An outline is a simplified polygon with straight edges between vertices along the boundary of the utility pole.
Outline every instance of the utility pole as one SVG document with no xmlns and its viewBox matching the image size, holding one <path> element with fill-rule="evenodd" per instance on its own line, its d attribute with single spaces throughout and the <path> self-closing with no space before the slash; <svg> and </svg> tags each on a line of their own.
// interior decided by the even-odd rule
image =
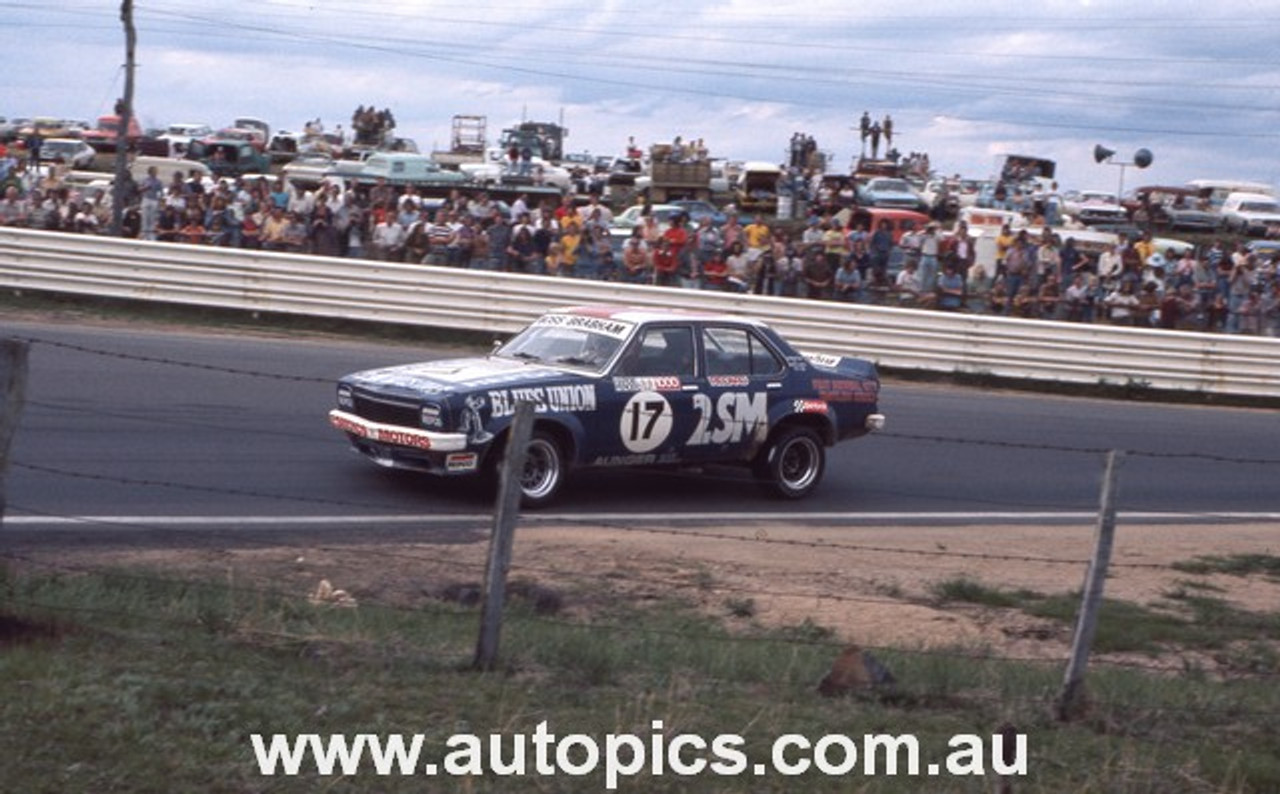
<svg viewBox="0 0 1280 794">
<path fill-rule="evenodd" d="M 117 102 L 115 110 L 118 119 L 112 200 L 112 235 L 117 237 L 122 235 L 125 203 L 132 191 L 128 190 L 126 181 L 131 179 L 128 172 L 128 133 L 133 114 L 136 31 L 133 18 L 133 0 L 122 0 L 120 16 L 125 30 L 126 47 L 125 84 L 124 97 Z"/>
</svg>

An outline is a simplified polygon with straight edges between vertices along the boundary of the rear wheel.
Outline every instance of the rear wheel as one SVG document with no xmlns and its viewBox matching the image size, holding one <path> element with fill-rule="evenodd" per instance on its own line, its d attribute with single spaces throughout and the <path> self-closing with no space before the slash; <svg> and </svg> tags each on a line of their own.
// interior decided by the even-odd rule
<svg viewBox="0 0 1280 794">
<path fill-rule="evenodd" d="M 825 467 L 825 449 L 821 439 L 815 431 L 805 427 L 790 427 L 780 431 L 767 447 L 757 466 L 757 475 L 769 485 L 780 496 L 790 499 L 803 498 L 813 491 L 821 481 Z"/>
</svg>

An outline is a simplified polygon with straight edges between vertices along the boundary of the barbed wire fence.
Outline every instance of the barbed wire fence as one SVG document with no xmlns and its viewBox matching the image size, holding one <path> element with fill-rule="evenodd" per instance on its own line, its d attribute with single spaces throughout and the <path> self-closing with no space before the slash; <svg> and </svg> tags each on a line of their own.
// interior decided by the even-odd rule
<svg viewBox="0 0 1280 794">
<path fill-rule="evenodd" d="M 438 601 L 445 585 L 478 582 L 492 565 L 482 554 L 459 555 L 458 547 L 478 548 L 490 534 L 485 510 L 458 519 L 445 545 L 426 537 L 409 521 L 404 529 L 363 543 L 301 528 L 260 534 L 235 527 L 183 531 L 125 518 L 97 518 L 39 509 L 0 488 L 0 518 L 13 513 L 63 522 L 64 526 L 110 532 L 111 547 L 121 552 L 106 563 L 85 556 L 46 554 L 27 535 L 25 552 L 0 539 L 0 560 L 32 573 L 54 575 L 111 574 L 153 583 L 198 582 L 205 576 L 196 569 L 162 574 L 144 567 L 121 571 L 121 561 L 154 549 L 158 539 L 201 551 L 301 552 L 364 560 L 371 566 L 432 566 L 450 577 L 431 593 L 412 598 L 373 591 L 355 593 L 361 606 L 416 611 L 428 600 Z M 6 395 L 0 420 L 0 487 L 7 468 L 59 479 L 100 481 L 132 490 L 141 504 L 153 490 L 201 492 L 230 499 L 245 497 L 358 511 L 384 508 L 376 502 L 315 495 L 301 497 L 253 487 L 230 488 L 161 477 L 134 477 L 110 471 L 85 471 L 9 458 L 6 453 L 22 406 L 53 412 L 95 410 L 25 398 L 26 349 L 35 346 L 235 377 L 330 384 L 326 379 L 132 354 L 45 339 L 27 338 L 9 341 L 0 371 L 0 394 Z M 667 598 L 735 600 L 746 613 L 751 599 L 859 606 L 921 605 L 931 603 L 929 597 L 868 593 L 795 583 L 767 585 L 748 577 L 718 579 L 697 570 L 679 571 L 616 565 L 607 569 L 523 561 L 517 553 L 502 565 L 513 575 L 569 592 L 592 591 L 597 599 L 625 600 L 635 591 L 660 592 Z M 874 559 L 878 570 L 910 569 L 919 560 L 976 561 L 1076 570 L 1082 581 L 1097 558 L 954 549 L 781 536 L 771 531 L 732 531 L 716 527 L 674 528 L 643 521 L 560 518 L 556 521 L 567 528 L 601 528 L 676 544 L 689 541 L 757 549 L 763 557 L 782 550 Z M 838 651 L 848 640 L 823 631 L 780 633 L 658 629 L 591 615 L 572 617 L 521 612 L 507 619 L 569 631 L 609 634 L 640 631 L 677 640 L 710 641 L 730 645 L 793 644 Z M 866 650 L 899 656 L 998 664 L 1064 665 L 1062 656 L 998 654 L 988 649 L 868 646 Z M 1046 445 L 894 432 L 881 435 L 909 443 L 958 444 L 1106 457 L 1111 449 Z M 1094 656 L 1092 666 L 1160 674 L 1204 663 L 1203 654 L 1186 653 L 1173 662 L 1124 654 Z M 1280 467 L 1280 458 L 1125 450 L 1128 459 L 1194 460 L 1217 465 Z M 314 601 L 314 595 L 259 581 L 241 585 L 261 594 L 292 601 Z M 12 596 L 8 605 L 14 609 L 93 612 L 94 605 L 71 606 Z M 1183 574 L 1176 564 L 1119 559 L 1109 562 L 1112 571 L 1129 569 Z M 1202 711 L 1248 715 L 1247 704 L 1201 706 Z M 1262 679 L 1280 677 L 1280 670 L 1232 670 L 1231 675 Z M 1234 614 L 1216 618 L 1225 626 L 1250 629 L 1249 618 Z M 1176 516 L 1213 523 L 1220 519 L 1213 513 L 1182 512 Z M 475 620 L 475 612 L 461 612 L 460 620 Z M 135 615 L 162 624 L 166 617 Z"/>
</svg>

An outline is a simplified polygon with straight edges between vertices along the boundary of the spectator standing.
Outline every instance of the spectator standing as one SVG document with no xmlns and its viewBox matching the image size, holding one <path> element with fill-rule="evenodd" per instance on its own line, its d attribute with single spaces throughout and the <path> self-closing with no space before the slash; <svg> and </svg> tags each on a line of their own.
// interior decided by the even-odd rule
<svg viewBox="0 0 1280 794">
<path fill-rule="evenodd" d="M 743 228 L 743 238 L 745 245 L 745 254 L 753 266 L 759 257 L 769 245 L 771 232 L 769 227 L 765 222 L 762 215 L 758 213 L 753 218 L 752 223 Z"/>
<path fill-rule="evenodd" d="M 728 266 L 720 250 L 716 250 L 707 260 L 702 263 L 702 289 L 717 291 L 725 291 L 728 287 Z"/>
<path fill-rule="evenodd" d="M 752 265 L 747 256 L 743 242 L 736 239 L 728 248 L 724 260 L 726 267 L 726 278 L 725 285 L 728 290 L 732 291 L 745 292 L 753 282 Z"/>
<path fill-rule="evenodd" d="M 974 312 L 984 313 L 991 309 L 989 302 L 990 294 L 992 287 L 992 279 L 985 265 L 979 262 L 975 262 L 967 268 L 965 275 L 965 290 L 967 298 L 966 302 L 969 309 Z"/>
<path fill-rule="evenodd" d="M 1263 308 L 1262 293 L 1261 288 L 1252 288 L 1236 310 L 1237 317 L 1237 331 L 1243 335 L 1261 335 L 1263 326 Z"/>
<path fill-rule="evenodd" d="M 534 243 L 530 226 L 522 224 L 514 230 L 510 243 L 506 250 L 506 268 L 507 272 L 530 273 L 535 273 L 539 271 L 537 250 Z"/>
<path fill-rule="evenodd" d="M 140 186 L 141 235 L 144 240 L 157 240 L 156 228 L 160 204 L 164 196 L 164 185 L 158 176 L 158 170 L 156 166 L 150 166 Z"/>
<path fill-rule="evenodd" d="M 964 308 L 965 300 L 965 279 L 960 274 L 956 262 L 949 259 L 943 266 L 942 272 L 939 276 L 936 287 L 936 299 L 935 304 L 938 309 L 946 311 L 960 311 Z"/>
<path fill-rule="evenodd" d="M 850 303 L 862 301 L 862 278 L 852 257 L 847 257 L 835 273 L 834 280 L 834 295 L 837 300 Z"/>
<path fill-rule="evenodd" d="M 1109 322 L 1114 325 L 1132 326 L 1135 322 L 1135 313 L 1139 305 L 1139 299 L 1134 293 L 1133 281 L 1121 280 L 1115 289 L 1107 294 L 1104 300 L 1108 315 Z"/>
<path fill-rule="evenodd" d="M 799 297 L 799 285 L 802 278 L 803 262 L 796 249 L 793 245 L 785 244 L 774 257 L 775 277 L 774 283 L 775 295 L 783 297 Z M 865 278 L 860 279 L 865 285 Z"/>
<path fill-rule="evenodd" d="M 375 260 L 392 262 L 404 260 L 404 247 L 407 236 L 406 230 L 401 226 L 393 212 L 384 212 L 382 220 L 375 225 L 371 237 L 371 243 L 372 253 Z"/>
<path fill-rule="evenodd" d="M 13 185 L 8 185 L 4 191 L 4 198 L 0 202 L 0 226 L 23 226 L 27 225 L 30 212 L 27 202 L 20 197 L 19 189 Z"/>
<path fill-rule="evenodd" d="M 939 257 L 940 243 L 938 235 L 939 229 L 937 224 L 932 222 L 926 225 L 923 235 L 919 238 L 919 269 L 922 292 L 931 293 L 936 289 L 939 270 Z"/>
<path fill-rule="evenodd" d="M 1076 272 L 1073 276 L 1071 282 L 1065 290 L 1063 295 L 1064 319 L 1070 322 L 1091 322 L 1092 306 L 1092 294 L 1089 288 L 1087 278 L 1083 273 Z"/>
<path fill-rule="evenodd" d="M 1061 283 L 1059 279 L 1058 269 L 1054 267 L 1045 271 L 1042 281 L 1037 291 L 1037 295 L 1039 302 L 1040 317 L 1052 320 L 1061 318 L 1062 304 Z"/>
<path fill-rule="evenodd" d="M 636 227 L 624 243 L 622 253 L 623 280 L 628 283 L 647 283 L 651 280 L 650 275 L 650 252 L 649 245 L 645 240 L 640 228 Z"/>
<path fill-rule="evenodd" d="M 490 215 L 484 233 L 487 239 L 488 261 L 485 267 L 491 270 L 505 270 L 507 251 L 511 244 L 512 236 L 512 226 L 502 212 L 495 209 Z"/>
<path fill-rule="evenodd" d="M 807 298 L 817 300 L 826 300 L 831 298 L 832 294 L 835 274 L 830 265 L 821 244 L 806 247 L 803 257 L 802 276 L 805 287 Z"/>
<path fill-rule="evenodd" d="M 658 286 L 668 286 L 672 287 L 679 286 L 678 271 L 679 261 L 668 237 L 664 236 L 658 240 L 657 246 L 653 253 L 652 259 L 653 263 L 653 283 Z"/>
<path fill-rule="evenodd" d="M 869 240 L 870 266 L 873 272 L 885 277 L 887 276 L 890 259 L 894 245 L 894 241 L 890 225 L 887 220 L 883 220 L 878 223 Z"/>
</svg>

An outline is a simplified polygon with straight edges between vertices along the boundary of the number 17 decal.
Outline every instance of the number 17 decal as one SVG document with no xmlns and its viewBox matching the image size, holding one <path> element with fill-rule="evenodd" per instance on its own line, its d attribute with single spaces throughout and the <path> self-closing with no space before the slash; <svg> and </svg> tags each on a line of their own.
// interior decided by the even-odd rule
<svg viewBox="0 0 1280 794">
<path fill-rule="evenodd" d="M 669 402 L 661 393 L 647 391 L 634 394 L 625 405 L 622 411 L 619 428 L 622 441 L 625 447 L 633 453 L 651 452 L 661 446 L 669 437 L 673 423 L 673 412 Z"/>
</svg>

